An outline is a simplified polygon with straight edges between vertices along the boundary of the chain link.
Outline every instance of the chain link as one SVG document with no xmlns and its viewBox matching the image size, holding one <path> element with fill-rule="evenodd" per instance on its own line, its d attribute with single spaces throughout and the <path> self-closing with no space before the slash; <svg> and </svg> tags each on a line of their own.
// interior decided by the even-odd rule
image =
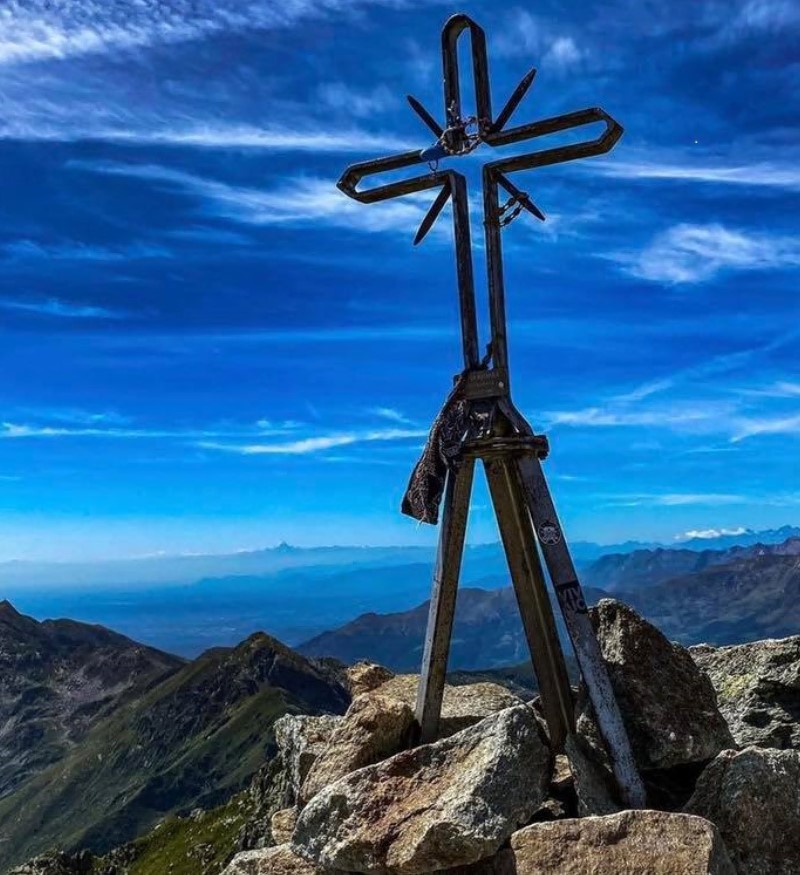
<svg viewBox="0 0 800 875">
<path fill-rule="evenodd" d="M 471 116 L 464 118 L 455 115 L 452 106 L 448 111 L 448 116 L 451 120 L 451 124 L 445 129 L 437 141 L 447 153 L 451 157 L 463 156 L 472 152 L 480 145 L 486 132 L 490 126 L 490 120 Z M 459 148 L 453 148 L 448 144 L 449 136 L 455 133 L 462 134 L 459 139 L 462 144 Z M 475 128 L 474 132 L 469 132 L 468 128 Z"/>
<path fill-rule="evenodd" d="M 528 198 L 527 193 L 521 192 L 519 196 L 513 195 L 499 208 L 498 215 L 498 220 L 500 227 L 504 227 L 508 225 L 518 217 L 524 208 L 524 203 Z"/>
</svg>

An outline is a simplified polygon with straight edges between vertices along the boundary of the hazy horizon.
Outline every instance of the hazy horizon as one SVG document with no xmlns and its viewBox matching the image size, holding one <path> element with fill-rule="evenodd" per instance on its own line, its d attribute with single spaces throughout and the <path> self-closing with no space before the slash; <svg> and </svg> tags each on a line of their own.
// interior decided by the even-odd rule
<svg viewBox="0 0 800 875">
<path fill-rule="evenodd" d="M 176 559 L 196 559 L 244 556 L 285 551 L 296 551 L 302 553 L 330 550 L 353 551 L 366 550 L 425 550 L 432 556 L 436 548 L 435 531 L 433 528 L 434 537 L 421 542 L 353 543 L 313 543 L 303 544 L 281 541 L 276 544 L 269 544 L 214 551 L 195 550 L 191 551 L 165 550 L 149 553 L 125 555 L 89 556 L 66 558 L 42 558 L 40 554 L 30 557 L 0 557 L 0 565 L 26 564 L 37 565 L 108 565 Z M 625 538 L 618 541 L 598 541 L 580 538 L 569 538 L 575 545 L 593 545 L 601 549 L 626 544 L 636 544 L 680 547 L 682 543 L 724 540 L 739 537 L 796 528 L 792 523 L 785 522 L 780 525 L 766 529 L 759 529 L 749 526 L 738 526 L 734 528 L 714 528 L 691 530 L 663 538 L 656 537 L 647 539 Z M 499 536 L 482 541 L 471 540 L 466 544 L 467 549 L 499 545 Z"/>
</svg>

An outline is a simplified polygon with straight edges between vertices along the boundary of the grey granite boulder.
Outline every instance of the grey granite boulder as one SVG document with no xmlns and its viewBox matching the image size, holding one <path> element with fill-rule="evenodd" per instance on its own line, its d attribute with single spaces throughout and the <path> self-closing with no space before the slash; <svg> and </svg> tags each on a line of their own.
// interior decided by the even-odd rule
<svg viewBox="0 0 800 875">
<path fill-rule="evenodd" d="M 579 735 L 571 734 L 566 738 L 565 749 L 578 803 L 578 814 L 582 817 L 613 814 L 620 811 L 622 807 L 617 800 L 617 791 L 613 775 L 602 757 L 598 756 L 597 749 Z"/>
<path fill-rule="evenodd" d="M 384 667 L 374 663 L 364 661 L 360 661 L 346 669 L 347 686 L 352 696 L 355 697 L 364 693 L 373 691 L 383 684 L 395 677 L 395 673 Z"/>
<path fill-rule="evenodd" d="M 441 741 L 399 753 L 384 762 L 358 770 L 332 784 L 316 795 L 300 814 L 292 843 L 296 852 L 317 864 L 350 872 L 413 875 L 470 864 L 493 855 L 518 827 L 526 822 L 546 798 L 552 767 L 551 756 L 532 707 L 521 705 L 500 712 Z"/>
<path fill-rule="evenodd" d="M 342 718 L 337 716 L 284 715 L 274 725 L 274 732 L 277 745 L 285 770 L 287 804 L 294 804 L 299 796 L 302 785 L 317 757 L 324 752 L 334 729 Z"/>
<path fill-rule="evenodd" d="M 706 767 L 699 779 L 694 794 L 686 806 L 686 811 L 706 818 L 717 825 L 740 875 L 797 875 L 800 871 L 800 753 L 792 750 L 772 750 L 752 747 L 742 751 L 725 751 Z"/>
<path fill-rule="evenodd" d="M 645 810 L 624 812 L 604 817 L 591 817 L 536 824 L 519 831 L 511 837 L 510 848 L 502 851 L 492 863 L 491 875 L 736 875 L 723 841 L 713 824 L 701 818 L 678 814 Z"/>
<path fill-rule="evenodd" d="M 759 641 L 749 644 L 721 647 L 702 645 L 690 648 L 690 653 L 697 664 L 708 673 L 717 693 L 719 707 L 729 726 L 737 745 L 744 747 L 752 745 L 783 749 L 792 748 L 800 751 L 800 635 L 784 639 Z"/>
<path fill-rule="evenodd" d="M 314 762 L 302 786 L 299 802 L 301 806 L 325 787 L 342 777 L 362 767 L 373 764 L 394 755 L 408 746 L 414 724 L 414 713 L 410 706 L 399 700 L 374 692 L 363 694 L 355 698 L 344 717 L 336 726 L 331 734 L 327 745 Z"/>
<path fill-rule="evenodd" d="M 590 613 L 639 769 L 660 769 L 708 761 L 722 750 L 735 746 L 727 725 L 717 706 L 716 694 L 708 677 L 696 664 L 686 649 L 669 641 L 658 629 L 621 602 L 604 598 Z M 579 723 L 579 731 L 591 736 L 592 732 L 584 717 Z"/>
<path fill-rule="evenodd" d="M 462 730 L 501 710 L 520 704 L 522 700 L 500 685 L 489 682 L 454 686 L 449 684 L 445 686 L 439 732 L 440 739 Z M 375 691 L 386 697 L 393 698 L 415 708 L 419 679 L 419 675 L 397 675 L 378 687 Z"/>
<path fill-rule="evenodd" d="M 290 842 L 296 823 L 298 812 L 296 808 L 293 807 L 279 810 L 273 813 L 270 819 L 270 830 L 272 839 L 275 845 L 279 846 Z"/>
<path fill-rule="evenodd" d="M 287 844 L 276 847 L 262 850 L 252 850 L 237 854 L 221 875 L 325 875 L 326 870 L 320 868 L 297 856 Z"/>
</svg>

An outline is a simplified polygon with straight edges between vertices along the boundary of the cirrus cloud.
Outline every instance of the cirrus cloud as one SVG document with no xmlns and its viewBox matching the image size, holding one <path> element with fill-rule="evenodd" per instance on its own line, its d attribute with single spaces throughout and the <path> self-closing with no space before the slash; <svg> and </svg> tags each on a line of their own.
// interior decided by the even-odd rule
<svg viewBox="0 0 800 875">
<path fill-rule="evenodd" d="M 345 15 L 367 5 L 380 5 L 398 8 L 411 5 L 414 0 L 290 0 L 281 4 L 268 0 L 240 0 L 235 4 L 227 5 L 216 0 L 89 0 L 7 0 L 0 8 L 0 65 L 69 57 L 187 41 L 223 33 L 245 33 L 253 30 L 289 27 L 304 19 Z"/>
<path fill-rule="evenodd" d="M 674 226 L 656 235 L 648 245 L 636 252 L 624 252 L 609 256 L 620 264 L 625 272 L 640 279 L 672 285 L 697 283 L 714 278 L 719 272 L 737 270 L 773 270 L 800 266 L 800 237 L 732 229 L 716 223 L 700 225 L 686 223 Z"/>
</svg>

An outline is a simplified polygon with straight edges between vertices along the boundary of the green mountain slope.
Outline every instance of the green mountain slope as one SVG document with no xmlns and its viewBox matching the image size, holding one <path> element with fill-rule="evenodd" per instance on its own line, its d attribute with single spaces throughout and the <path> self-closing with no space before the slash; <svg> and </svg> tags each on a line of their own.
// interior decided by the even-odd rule
<svg viewBox="0 0 800 875">
<path fill-rule="evenodd" d="M 49 620 L 41 623 L 17 612 L 9 602 L 3 600 L 0 604 L 0 797 L 5 796 L 26 780 L 59 760 L 75 747 L 92 727 L 126 702 L 141 696 L 157 682 L 179 670 L 184 660 L 141 645 L 107 629 L 68 620 Z"/>
<path fill-rule="evenodd" d="M 167 814 L 219 805 L 245 786 L 268 756 L 274 743 L 272 725 L 283 713 L 341 713 L 347 706 L 349 695 L 330 670 L 310 662 L 268 636 L 258 633 L 233 649 L 216 649 L 208 652 L 94 726 L 69 755 L 39 775 L 33 777 L 0 802 L 0 872 L 21 861 L 56 846 L 63 849 L 85 848 L 102 853 L 141 835 Z"/>
</svg>

